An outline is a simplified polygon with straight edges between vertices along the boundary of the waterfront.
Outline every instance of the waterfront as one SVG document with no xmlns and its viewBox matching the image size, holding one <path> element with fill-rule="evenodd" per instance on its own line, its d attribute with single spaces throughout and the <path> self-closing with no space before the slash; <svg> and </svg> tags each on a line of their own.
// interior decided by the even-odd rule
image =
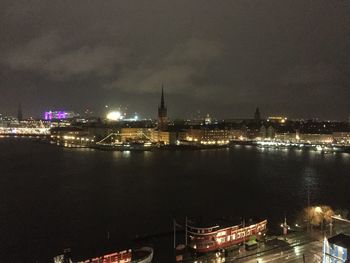
<svg viewBox="0 0 350 263">
<path fill-rule="evenodd" d="M 172 217 L 189 215 L 218 216 L 222 215 L 267 217 L 273 225 L 284 217 L 286 211 L 291 218 L 307 204 L 307 188 L 310 187 L 312 204 L 328 204 L 335 208 L 347 208 L 350 201 L 348 195 L 350 180 L 348 173 L 350 166 L 350 155 L 341 153 L 333 154 L 323 154 L 318 152 L 293 149 L 262 149 L 250 146 L 235 146 L 230 149 L 217 149 L 193 151 L 120 152 L 61 148 L 25 139 L 0 139 L 0 162 L 1 172 L 0 181 L 1 209 L 0 226 L 1 258 L 10 258 L 9 262 L 34 262 L 53 255 L 60 248 L 68 246 L 82 251 L 101 246 L 108 232 L 116 247 L 128 247 L 135 236 L 164 232 L 171 230 Z"/>
</svg>

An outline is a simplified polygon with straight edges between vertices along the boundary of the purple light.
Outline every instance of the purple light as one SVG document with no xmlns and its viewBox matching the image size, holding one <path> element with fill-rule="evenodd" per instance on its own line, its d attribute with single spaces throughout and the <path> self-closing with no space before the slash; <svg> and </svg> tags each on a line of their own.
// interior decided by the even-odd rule
<svg viewBox="0 0 350 263">
<path fill-rule="evenodd" d="M 43 114 L 45 115 L 45 120 L 51 120 L 52 118 L 52 112 L 51 111 L 47 111 Z"/>
<path fill-rule="evenodd" d="M 59 119 L 57 120 L 66 119 L 68 114 L 64 111 L 46 111 L 44 114 L 45 121 L 46 120 Z"/>
</svg>

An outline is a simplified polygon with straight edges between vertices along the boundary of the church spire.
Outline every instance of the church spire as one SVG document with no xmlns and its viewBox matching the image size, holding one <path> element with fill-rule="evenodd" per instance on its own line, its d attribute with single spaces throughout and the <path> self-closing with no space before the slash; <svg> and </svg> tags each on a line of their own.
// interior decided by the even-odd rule
<svg viewBox="0 0 350 263">
<path fill-rule="evenodd" d="M 161 103 L 160 108 L 163 108 L 161 109 L 165 108 L 164 92 L 164 88 L 162 83 L 161 99 Z"/>
<path fill-rule="evenodd" d="M 158 108 L 158 130 L 163 131 L 167 130 L 168 121 L 167 114 L 167 109 L 165 105 L 164 92 L 164 88 L 162 83 L 161 94 L 161 100 L 160 104 Z"/>
<path fill-rule="evenodd" d="M 259 107 L 257 107 L 254 115 L 254 119 L 256 123 L 260 123 L 261 119 L 261 115 Z"/>
</svg>

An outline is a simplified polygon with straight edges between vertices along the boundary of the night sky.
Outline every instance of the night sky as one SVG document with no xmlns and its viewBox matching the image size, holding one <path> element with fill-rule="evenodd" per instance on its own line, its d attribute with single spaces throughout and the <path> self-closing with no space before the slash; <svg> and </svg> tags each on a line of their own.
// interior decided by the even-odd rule
<svg viewBox="0 0 350 263">
<path fill-rule="evenodd" d="M 333 119 L 347 119 L 349 114 L 350 84 L 350 1 L 310 0 L 131 0 L 118 1 L 60 0 L 56 1 L 0 0 L 0 113 L 16 115 L 18 104 L 22 104 L 24 116 L 40 116 L 43 110 L 54 109 L 82 111 L 88 108 L 99 114 L 103 113 L 105 104 L 111 107 L 128 106 L 129 113 L 136 112 L 145 117 L 156 117 L 162 83 L 164 83 L 169 118 L 194 117 L 198 110 L 218 118 L 236 118 L 253 116 L 255 107 L 259 105 L 263 116 L 285 114 L 290 117 L 315 117 Z"/>
</svg>

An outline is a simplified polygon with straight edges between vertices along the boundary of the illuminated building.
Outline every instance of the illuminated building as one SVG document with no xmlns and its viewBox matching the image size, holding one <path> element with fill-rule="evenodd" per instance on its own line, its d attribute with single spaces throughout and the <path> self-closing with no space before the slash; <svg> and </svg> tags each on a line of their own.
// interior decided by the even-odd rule
<svg viewBox="0 0 350 263">
<path fill-rule="evenodd" d="M 301 133 L 299 134 L 298 135 L 299 138 L 298 138 L 300 142 L 313 143 L 331 143 L 333 142 L 333 138 L 332 134 L 305 134 Z M 297 136 L 296 137 L 297 139 Z"/>
<path fill-rule="evenodd" d="M 120 141 L 124 142 L 127 141 L 151 141 L 152 139 L 152 133 L 154 129 L 138 127 L 134 128 L 135 127 L 131 127 L 129 128 L 121 128 L 120 133 Z"/>
<path fill-rule="evenodd" d="M 280 141 L 297 142 L 301 141 L 300 140 L 300 135 L 295 132 L 291 132 L 287 131 L 289 132 L 277 132 L 275 135 L 275 140 Z"/>
<path fill-rule="evenodd" d="M 333 138 L 336 143 L 346 144 L 350 144 L 350 132 L 333 132 Z"/>
<path fill-rule="evenodd" d="M 282 124 L 287 123 L 285 122 L 289 119 L 287 117 L 281 116 L 270 116 L 272 117 L 268 117 L 267 121 L 269 122 Z"/>
<path fill-rule="evenodd" d="M 164 94 L 164 90 L 162 86 L 161 101 L 160 105 L 158 108 L 158 129 L 159 131 L 163 131 L 167 130 L 168 126 L 168 124 L 167 109 L 165 105 Z"/>
<path fill-rule="evenodd" d="M 242 136 L 242 131 L 233 129 L 214 129 L 216 128 L 208 129 L 203 128 L 201 129 L 187 129 L 181 134 L 182 136 L 182 140 L 189 142 L 191 142 L 201 144 L 228 144 L 230 140 L 238 139 L 238 138 Z"/>
<path fill-rule="evenodd" d="M 44 119 L 47 120 L 56 120 L 69 119 L 74 118 L 79 116 L 79 114 L 77 114 L 71 111 L 46 111 L 44 114 Z"/>
<path fill-rule="evenodd" d="M 151 135 L 151 139 L 154 143 L 155 142 L 166 145 L 170 144 L 170 132 L 166 131 L 152 130 Z"/>
<path fill-rule="evenodd" d="M 205 119 L 205 124 L 208 125 L 212 123 L 212 120 L 209 114 L 208 113 Z"/>
<path fill-rule="evenodd" d="M 349 259 L 350 261 L 350 236 L 343 234 L 339 234 L 328 239 L 324 238 L 323 253 L 323 263 L 339 263 L 348 262 Z"/>
</svg>

